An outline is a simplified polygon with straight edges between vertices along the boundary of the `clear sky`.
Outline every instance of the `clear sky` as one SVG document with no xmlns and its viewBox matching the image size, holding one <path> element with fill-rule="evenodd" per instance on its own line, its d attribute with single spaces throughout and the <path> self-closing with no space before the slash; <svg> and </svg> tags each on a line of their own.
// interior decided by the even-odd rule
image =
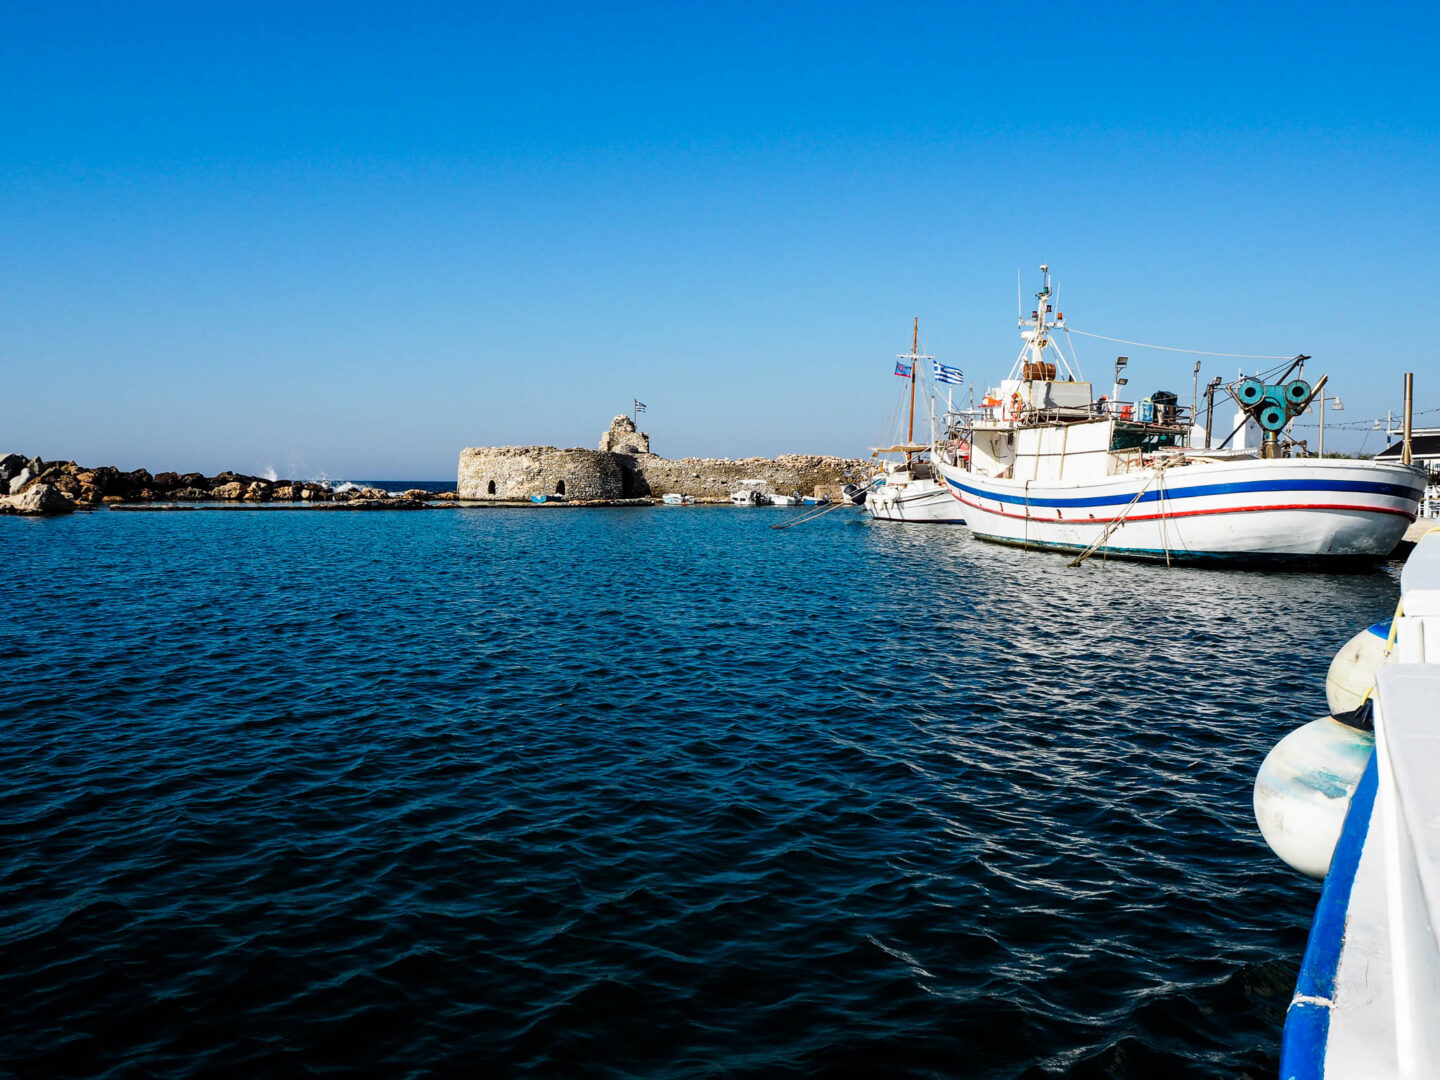
<svg viewBox="0 0 1440 1080">
<path fill-rule="evenodd" d="M 918 314 L 925 346 L 981 384 L 1003 376 L 1016 352 L 1015 273 L 1050 262 L 1071 325 L 1116 337 L 1240 353 L 1307 354 L 1345 400 L 1344 423 L 1399 409 L 1402 372 L 1416 371 L 1418 408 L 1440 406 L 1440 376 L 1428 324 L 1440 232 L 1440 86 L 1435 8 L 1417 4 L 655 4 L 349 3 L 4 4 L 0 33 L 0 448 L 94 464 L 377 478 L 445 478 L 463 445 L 526 443 L 593 446 L 610 418 L 639 396 L 658 453 L 727 456 L 802 451 L 861 454 L 881 435 L 897 386 L 892 367 Z M 1077 340 L 1085 373 L 1104 383 L 1117 350 L 1132 356 L 1130 391 L 1171 388 L 1188 402 L 1193 358 Z M 1334 432 L 1331 447 L 1356 449 L 1362 435 Z M 1235 375 L 1235 361 L 1213 361 L 1204 374 Z"/>
</svg>

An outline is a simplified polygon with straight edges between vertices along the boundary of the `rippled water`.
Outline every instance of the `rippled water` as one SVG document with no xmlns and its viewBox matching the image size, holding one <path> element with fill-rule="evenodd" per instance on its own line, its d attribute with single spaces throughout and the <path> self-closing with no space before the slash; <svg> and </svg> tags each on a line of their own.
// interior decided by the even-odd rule
<svg viewBox="0 0 1440 1080">
<path fill-rule="evenodd" d="M 0 520 L 0 1069 L 20 1076 L 474 1075 L 1117 1077 L 1274 1075 L 1281 1023 L 1318 890 L 1274 860 L 1253 827 L 1250 788 L 1261 757 L 1288 728 L 1324 712 L 1323 669 L 1344 639 L 1394 606 L 1393 573 L 1344 578 L 1091 564 L 975 543 L 964 529 L 875 523 L 847 509 L 786 532 L 767 529 L 788 511 L 693 507 L 646 510 L 448 510 L 414 514 L 96 513 L 49 521 Z"/>
</svg>

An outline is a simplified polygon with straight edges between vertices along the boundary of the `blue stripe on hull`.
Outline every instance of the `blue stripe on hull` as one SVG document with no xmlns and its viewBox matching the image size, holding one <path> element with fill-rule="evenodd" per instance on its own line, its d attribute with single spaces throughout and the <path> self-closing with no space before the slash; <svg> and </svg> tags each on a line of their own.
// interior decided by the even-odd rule
<svg viewBox="0 0 1440 1080">
<path fill-rule="evenodd" d="M 1378 784 L 1377 765 L 1374 752 L 1353 794 L 1323 887 L 1292 1001 L 1287 1010 L 1281 1052 L 1281 1076 L 1295 1080 L 1323 1080 L 1331 1012 L 1349 902 L 1372 816 Z"/>
<path fill-rule="evenodd" d="M 1138 503 L 1158 502 L 1163 498 L 1168 504 L 1187 498 L 1247 492 L 1307 491 L 1357 492 L 1418 500 L 1420 489 L 1408 486 L 1370 481 L 1322 480 L 1293 479 L 1240 482 L 1148 490 L 1139 495 Z M 1113 495 L 1070 497 L 1072 498 L 1027 496 L 976 488 L 947 477 L 945 482 L 972 496 L 1010 504 L 1057 508 L 1125 505 L 1135 501 L 1135 492 L 1122 492 Z"/>
</svg>

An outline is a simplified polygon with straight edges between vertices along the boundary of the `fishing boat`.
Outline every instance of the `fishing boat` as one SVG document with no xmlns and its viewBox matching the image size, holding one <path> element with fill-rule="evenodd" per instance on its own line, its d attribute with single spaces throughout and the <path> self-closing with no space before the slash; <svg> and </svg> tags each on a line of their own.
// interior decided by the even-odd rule
<svg viewBox="0 0 1440 1080">
<path fill-rule="evenodd" d="M 662 503 L 668 505 L 692 505 L 695 501 L 694 497 L 685 494 L 675 493 L 669 493 L 662 496 Z"/>
<path fill-rule="evenodd" d="M 801 501 L 805 506 L 824 506 L 829 504 L 830 500 L 828 496 L 818 495 L 812 495 L 810 496 L 804 496 Z"/>
<path fill-rule="evenodd" d="M 772 494 L 770 497 L 771 504 L 777 506 L 792 507 L 801 504 L 801 498 L 797 495 L 792 495 Z"/>
<path fill-rule="evenodd" d="M 1093 398 L 1092 387 L 1054 339 L 1065 328 L 1063 312 L 1055 313 L 1048 267 L 1042 265 L 1043 284 L 1029 319 L 1020 318 L 1022 348 L 1009 374 L 972 415 L 969 461 L 932 453 L 931 460 L 978 539 L 1075 553 L 1182 563 L 1219 562 L 1337 564 L 1384 559 L 1414 520 L 1425 483 L 1424 471 L 1410 466 L 1359 460 L 1290 456 L 1280 434 L 1324 385 L 1290 378 L 1308 357 L 1296 356 L 1280 380 L 1240 379 L 1230 387 L 1241 410 L 1239 430 L 1263 431 L 1263 442 L 1243 449 L 1192 447 L 1192 418 L 1173 393 L 1158 391 L 1141 402 L 1118 401 L 1124 357 L 1117 360 L 1114 397 Z"/>
<path fill-rule="evenodd" d="M 936 474 L 928 457 L 931 450 L 930 444 L 916 444 L 914 433 L 916 385 L 921 361 L 933 361 L 934 357 L 918 353 L 918 316 L 912 327 L 912 348 L 909 354 L 897 354 L 897 361 L 908 363 L 909 415 L 906 443 L 874 448 L 871 456 L 877 457 L 882 454 L 904 454 L 903 461 L 882 460 L 881 470 L 871 481 L 863 503 L 872 517 L 880 521 L 966 523 L 963 508 L 950 496 L 943 480 Z M 897 364 L 897 374 L 904 370 L 903 364 Z"/>
</svg>

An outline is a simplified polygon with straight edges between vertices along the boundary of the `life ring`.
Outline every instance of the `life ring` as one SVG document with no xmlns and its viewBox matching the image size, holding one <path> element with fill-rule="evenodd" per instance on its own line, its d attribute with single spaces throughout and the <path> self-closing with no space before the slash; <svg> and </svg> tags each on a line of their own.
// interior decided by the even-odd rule
<svg viewBox="0 0 1440 1080">
<path fill-rule="evenodd" d="M 1017 420 L 1021 417 L 1023 406 L 1023 402 L 1021 397 L 1018 392 L 1012 393 L 1011 404 L 1012 418 Z"/>
</svg>

